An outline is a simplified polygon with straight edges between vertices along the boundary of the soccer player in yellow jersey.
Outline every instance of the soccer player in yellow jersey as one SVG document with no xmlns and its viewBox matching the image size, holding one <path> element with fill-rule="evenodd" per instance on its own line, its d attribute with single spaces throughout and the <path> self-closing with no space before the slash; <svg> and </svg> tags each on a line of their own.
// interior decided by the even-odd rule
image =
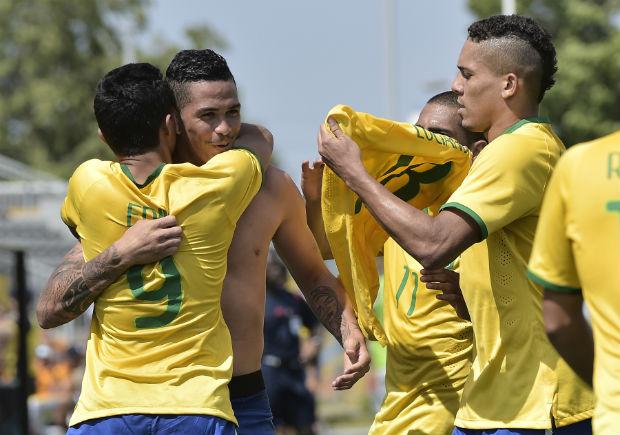
<svg viewBox="0 0 620 435">
<path fill-rule="evenodd" d="M 176 139 L 173 93 L 160 72 L 150 64 L 131 64 L 111 70 L 98 84 L 94 101 L 94 109 L 101 137 L 117 155 L 119 162 L 91 160 L 79 166 L 71 177 L 62 212 L 63 220 L 79 238 L 87 261 L 101 254 L 138 220 L 174 214 L 185 232 L 177 252 L 155 264 L 132 267 L 99 295 L 93 317 L 86 355 L 86 365 L 81 394 L 70 422 L 69 435 L 86 433 L 143 434 L 193 433 L 234 434 L 236 421 L 231 407 L 227 385 L 232 374 L 232 344 L 221 312 L 220 299 L 226 267 L 226 255 L 237 221 L 258 190 L 262 179 L 261 163 L 253 153 L 245 150 L 233 150 L 212 159 L 200 168 L 189 164 L 168 166 Z"/>
<path fill-rule="evenodd" d="M 449 435 L 452 430 L 464 383 L 470 370 L 472 347 L 472 331 L 470 323 L 458 317 L 454 309 L 440 298 L 460 296 L 458 289 L 458 274 L 449 270 L 437 271 L 432 282 L 422 282 L 420 272 L 421 266 L 391 238 L 384 245 L 383 326 L 387 339 L 386 394 L 369 432 L 374 435 L 407 433 L 441 435 Z M 456 94 L 449 91 L 433 96 L 423 108 L 416 124 L 430 131 L 452 137 L 472 150 L 476 156 L 486 143 L 480 134 L 470 133 L 461 126 Z M 306 162 L 302 167 L 302 190 L 306 199 L 308 222 L 318 241 L 325 258 L 331 258 L 331 251 L 325 237 L 320 209 L 322 164 L 316 161 L 312 169 Z M 460 297 L 462 316 L 468 315 Z M 439 294 L 431 289 L 446 291 L 447 295 Z"/>
<path fill-rule="evenodd" d="M 468 175 L 437 216 L 431 217 L 401 201 L 368 175 L 360 161 L 359 147 L 332 121 L 329 128 L 322 125 L 319 135 L 319 151 L 324 160 L 358 196 L 399 245 L 423 265 L 422 276 L 445 266 L 460 255 L 460 285 L 471 317 L 475 339 L 474 359 L 455 421 L 454 434 L 542 434 L 549 428 L 557 434 L 589 434 L 594 402 L 592 391 L 570 368 L 548 341 L 542 319 L 542 289 L 528 280 L 526 273 L 543 194 L 555 165 L 564 148 L 548 122 L 538 116 L 539 105 L 546 90 L 553 86 L 556 67 L 555 50 L 549 35 L 534 21 L 522 16 L 492 16 L 472 24 L 458 60 L 459 71 L 451 88 L 458 94 L 463 127 L 486 135 L 488 144 L 475 160 Z"/>
<path fill-rule="evenodd" d="M 594 435 L 620 435 L 620 231 L 620 131 L 588 143 L 572 147 L 559 161 L 546 192 L 529 265 L 530 278 L 545 287 L 544 318 L 551 341 L 562 356 L 588 383 L 593 383 L 597 401 L 593 421 Z M 594 346 L 592 346 L 592 334 L 582 312 L 584 298 L 590 310 L 594 335 Z"/>
<path fill-rule="evenodd" d="M 333 386 L 337 389 L 349 389 L 369 368 L 369 358 L 363 335 L 357 325 L 353 311 L 341 285 L 325 266 L 305 219 L 303 199 L 291 178 L 283 171 L 271 165 L 265 171 L 261 189 L 238 222 L 228 256 L 228 266 L 222 297 L 222 309 L 233 343 L 233 377 L 229 385 L 232 404 L 239 424 L 238 433 L 251 435 L 274 434 L 274 429 L 260 369 L 263 349 L 263 324 L 265 300 L 265 274 L 268 249 L 271 241 L 289 269 L 317 317 L 341 343 L 347 355 L 346 371 L 335 380 Z M 189 162 L 199 165 L 230 148 L 235 139 L 252 127 L 241 123 L 241 107 L 234 78 L 223 58 L 211 50 L 183 50 L 175 56 L 165 75 L 172 84 L 179 110 L 180 128 L 173 160 L 177 162 Z M 132 258 L 125 248 L 116 262 L 102 259 L 95 268 L 83 260 L 79 244 L 66 256 L 42 294 L 38 312 L 41 324 L 49 328 L 66 322 L 80 315 L 95 297 L 80 303 L 70 296 L 89 294 L 109 284 L 108 274 L 123 273 L 125 260 L 141 264 L 147 261 Z M 160 248 L 153 242 L 156 237 L 166 241 L 174 223 L 164 219 L 145 223 L 132 234 L 128 233 L 116 243 L 134 246 L 142 239 L 151 249 L 146 251 L 139 246 L 140 252 L 160 258 Z"/>
</svg>

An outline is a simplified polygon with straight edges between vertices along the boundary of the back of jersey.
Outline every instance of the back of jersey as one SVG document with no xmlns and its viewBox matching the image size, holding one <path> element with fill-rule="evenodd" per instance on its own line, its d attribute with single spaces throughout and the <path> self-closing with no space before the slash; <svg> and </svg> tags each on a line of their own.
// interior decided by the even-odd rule
<svg viewBox="0 0 620 435">
<path fill-rule="evenodd" d="M 594 386 L 597 397 L 597 403 L 593 422 L 596 434 L 617 433 L 617 424 L 620 420 L 620 318 L 620 131 L 610 135 L 586 144 L 572 147 L 561 159 L 546 194 L 530 265 L 530 277 L 550 290 L 569 293 L 582 291 L 591 313 L 595 344 Z"/>
<path fill-rule="evenodd" d="M 71 178 L 68 195 L 63 208 L 63 220 L 80 236 L 86 260 L 90 260 L 114 243 L 126 229 L 141 219 L 153 219 L 173 213 L 183 230 L 183 240 L 176 254 L 155 264 L 132 267 L 97 299 L 88 343 L 86 367 L 81 396 L 70 424 L 104 416 L 133 413 L 180 414 L 208 414 L 235 421 L 229 401 L 227 385 L 232 372 L 232 351 L 229 334 L 222 317 L 220 306 L 221 289 L 226 270 L 226 257 L 237 220 L 260 186 L 261 172 L 257 159 L 245 150 L 232 150 L 217 156 L 200 168 L 190 165 L 163 165 L 142 184 L 135 183 L 127 167 L 115 163 L 92 160 L 82 165 Z"/>
</svg>

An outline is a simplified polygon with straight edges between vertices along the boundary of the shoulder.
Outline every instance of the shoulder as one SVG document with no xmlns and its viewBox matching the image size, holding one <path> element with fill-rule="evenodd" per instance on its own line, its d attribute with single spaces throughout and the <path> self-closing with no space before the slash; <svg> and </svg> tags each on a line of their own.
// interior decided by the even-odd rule
<svg viewBox="0 0 620 435">
<path fill-rule="evenodd" d="M 294 194 L 299 192 L 296 185 L 289 174 L 283 170 L 273 165 L 269 165 L 265 173 L 264 187 L 278 197 L 282 196 L 282 197 Z"/>
<path fill-rule="evenodd" d="M 97 159 L 91 159 L 79 165 L 75 170 L 71 176 L 69 182 L 70 187 L 79 186 L 81 190 L 85 190 L 93 184 L 110 176 L 113 172 L 112 166 L 116 163 L 109 161 L 104 161 Z"/>
</svg>

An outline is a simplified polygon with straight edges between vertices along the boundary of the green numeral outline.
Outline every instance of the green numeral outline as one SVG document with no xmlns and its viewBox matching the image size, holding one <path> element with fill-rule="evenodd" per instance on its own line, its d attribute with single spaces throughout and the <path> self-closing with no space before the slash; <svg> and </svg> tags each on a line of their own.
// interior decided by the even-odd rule
<svg viewBox="0 0 620 435">
<path fill-rule="evenodd" d="M 620 200 L 616 200 L 614 201 L 609 201 L 607 204 L 607 208 L 606 206 L 607 211 L 614 213 L 614 212 L 619 213 L 620 213 Z"/>
<path fill-rule="evenodd" d="M 413 313 L 415 308 L 417 297 L 417 293 L 419 285 L 419 277 L 416 271 L 411 271 L 406 264 L 404 267 L 404 274 L 395 296 L 396 302 L 396 307 L 398 308 L 400 298 L 408 281 L 410 272 L 413 277 L 414 281 L 414 287 L 412 293 L 412 297 L 410 306 L 407 312 L 407 316 L 410 317 Z"/>
<path fill-rule="evenodd" d="M 132 293 L 133 297 L 139 300 L 153 302 L 167 299 L 166 309 L 161 315 L 149 317 L 137 317 L 134 322 L 137 329 L 157 328 L 162 327 L 172 322 L 178 315 L 181 309 L 183 296 L 180 273 L 171 255 L 162 259 L 159 263 L 165 281 L 159 289 L 150 291 L 146 291 L 144 287 L 143 270 L 145 265 L 137 265 L 130 268 L 127 273 L 128 283 Z M 166 212 L 161 209 L 157 211 L 151 208 L 129 203 L 127 211 L 127 227 L 131 226 L 132 209 L 134 208 L 142 211 L 142 218 L 146 219 L 150 218 L 154 219 L 165 216 Z"/>
</svg>

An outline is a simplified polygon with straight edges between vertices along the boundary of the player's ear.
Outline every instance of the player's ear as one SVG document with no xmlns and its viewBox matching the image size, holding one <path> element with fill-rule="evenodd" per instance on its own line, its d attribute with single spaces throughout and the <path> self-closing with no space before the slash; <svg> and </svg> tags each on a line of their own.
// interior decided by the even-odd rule
<svg viewBox="0 0 620 435">
<path fill-rule="evenodd" d="M 502 98 L 507 99 L 515 95 L 520 85 L 519 80 L 516 74 L 512 73 L 509 73 L 504 76 L 504 83 L 502 91 Z"/>
<path fill-rule="evenodd" d="M 98 127 L 97 134 L 98 138 L 104 143 L 107 145 L 107 142 L 101 130 Z"/>
<path fill-rule="evenodd" d="M 164 122 L 164 129 L 167 135 L 176 136 L 179 132 L 178 125 L 177 127 L 176 117 L 171 113 L 170 113 L 166 115 Z"/>
<path fill-rule="evenodd" d="M 484 148 L 487 144 L 487 140 L 480 139 L 475 142 L 470 148 L 471 151 L 473 155 L 474 160 L 478 155 Z"/>
<path fill-rule="evenodd" d="M 160 130 L 160 144 L 165 144 L 168 149 L 173 152 L 176 144 L 177 132 L 177 126 L 175 117 L 172 113 L 168 113 L 165 117 Z"/>
</svg>

